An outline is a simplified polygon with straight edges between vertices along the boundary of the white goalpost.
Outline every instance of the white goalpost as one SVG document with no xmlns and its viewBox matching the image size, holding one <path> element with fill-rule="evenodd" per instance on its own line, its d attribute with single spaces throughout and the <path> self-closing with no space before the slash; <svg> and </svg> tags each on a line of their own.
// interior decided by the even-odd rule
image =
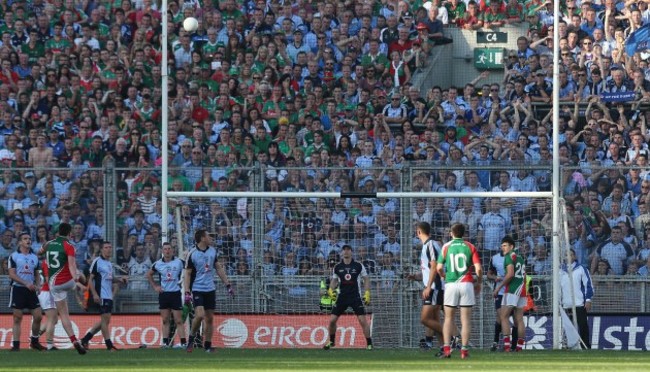
<svg viewBox="0 0 650 372">
<path fill-rule="evenodd" d="M 560 69 L 560 40 L 559 25 L 560 17 L 556 15 L 553 19 L 553 49 L 552 108 L 553 112 L 552 119 L 553 124 L 552 143 L 552 181 L 553 215 L 553 311 L 553 349 L 561 349 L 561 332 L 559 290 L 560 292 L 560 254 L 559 250 L 560 240 L 560 229 L 559 222 L 562 211 L 560 209 L 560 159 L 559 155 L 560 143 L 560 85 L 559 81 Z M 560 1 L 554 1 L 553 6 L 553 13 L 557 15 L 561 14 L 560 9 Z"/>
</svg>

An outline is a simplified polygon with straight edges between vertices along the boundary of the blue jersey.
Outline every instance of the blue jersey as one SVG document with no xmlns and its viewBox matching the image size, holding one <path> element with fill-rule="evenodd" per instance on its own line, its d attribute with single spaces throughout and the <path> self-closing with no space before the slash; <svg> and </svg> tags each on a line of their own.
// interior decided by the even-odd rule
<svg viewBox="0 0 650 372">
<path fill-rule="evenodd" d="M 506 273 L 504 263 L 505 258 L 502 253 L 498 253 L 493 255 L 490 262 L 489 270 L 495 273 L 499 277 L 500 277 L 502 281 Z M 501 288 L 498 294 L 503 295 L 505 291 L 505 286 Z"/>
<path fill-rule="evenodd" d="M 14 252 L 9 256 L 8 267 L 10 269 L 15 269 L 18 277 L 25 282 L 31 284 L 35 284 L 35 272 L 39 267 L 39 261 L 37 256 L 32 253 L 25 254 L 18 252 Z M 11 285 L 18 287 L 24 287 L 23 285 L 12 280 Z"/>
<path fill-rule="evenodd" d="M 90 273 L 94 275 L 94 286 L 97 293 L 101 299 L 113 300 L 113 295 L 112 285 L 113 283 L 113 266 L 110 260 L 107 260 L 101 257 L 97 257 L 92 261 L 90 269 Z"/>
<path fill-rule="evenodd" d="M 165 261 L 161 258 L 153 264 L 151 270 L 155 273 L 159 274 L 160 284 L 163 292 L 176 292 L 181 290 L 179 282 L 182 274 L 184 263 L 178 258 L 174 257 L 169 261 Z"/>
<path fill-rule="evenodd" d="M 216 252 L 215 248 L 209 247 L 205 250 L 201 250 L 197 247 L 190 251 L 187 261 L 186 266 L 187 269 L 192 269 L 191 286 L 192 291 L 206 292 L 211 291 L 215 291 L 216 287 L 214 281 L 216 269 L 215 271 Z"/>
</svg>

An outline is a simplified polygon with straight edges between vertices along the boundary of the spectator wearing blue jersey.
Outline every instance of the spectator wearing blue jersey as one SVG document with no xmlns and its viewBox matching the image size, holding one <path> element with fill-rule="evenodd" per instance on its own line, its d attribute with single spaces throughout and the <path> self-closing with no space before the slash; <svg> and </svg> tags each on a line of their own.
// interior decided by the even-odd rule
<svg viewBox="0 0 650 372">
<path fill-rule="evenodd" d="M 130 279 L 128 289 L 135 291 L 144 291 L 149 289 L 148 283 L 144 281 L 145 276 L 152 266 L 150 255 L 152 254 L 151 250 L 156 250 L 152 246 L 148 252 L 148 248 L 142 243 L 137 243 L 135 247 L 135 256 L 131 257 L 128 262 L 128 271 Z"/>
<path fill-rule="evenodd" d="M 174 250 L 169 242 L 165 242 L 162 246 L 162 258 L 155 262 L 151 268 L 147 273 L 147 278 L 152 287 L 158 294 L 160 314 L 162 319 L 163 348 L 168 348 L 173 342 L 173 337 L 170 337 L 170 315 L 173 317 L 180 340 L 181 345 L 186 346 L 185 329 L 182 319 L 182 303 L 180 281 L 184 265 L 183 261 L 179 258 L 174 256 Z M 158 284 L 154 279 L 154 274 L 158 274 Z"/>
<path fill-rule="evenodd" d="M 597 248 L 592 257 L 591 262 L 591 271 L 596 272 L 599 260 L 604 259 L 609 262 L 613 275 L 622 275 L 626 272 L 628 263 L 634 258 L 634 252 L 628 243 L 623 240 L 622 230 L 618 225 L 611 228 L 610 239 L 606 240 Z"/>
<path fill-rule="evenodd" d="M 200 229 L 195 232 L 195 248 L 189 252 L 185 266 L 184 281 L 185 296 L 184 300 L 186 304 L 194 302 L 195 316 L 191 325 L 189 338 L 186 351 L 192 353 L 196 336 L 203 323 L 204 345 L 204 350 L 209 353 L 215 351 L 212 347 L 213 325 L 213 316 L 216 305 L 216 299 L 214 277 L 216 273 L 225 285 L 230 295 L 234 297 L 234 291 L 228 279 L 225 269 L 222 264 L 217 261 L 217 252 L 213 245 L 213 240 L 206 230 Z"/>
<path fill-rule="evenodd" d="M 0 259 L 4 259 L 10 256 L 14 250 L 12 246 L 12 242 L 14 238 L 14 232 L 9 229 L 5 229 L 0 236 Z"/>
</svg>

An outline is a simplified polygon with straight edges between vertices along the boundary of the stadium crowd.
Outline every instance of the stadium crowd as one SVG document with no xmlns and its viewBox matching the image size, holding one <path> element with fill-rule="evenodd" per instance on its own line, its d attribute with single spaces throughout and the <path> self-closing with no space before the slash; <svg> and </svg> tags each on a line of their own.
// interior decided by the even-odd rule
<svg viewBox="0 0 650 372">
<path fill-rule="evenodd" d="M 560 16 L 561 84 L 560 158 L 563 165 L 562 186 L 568 205 L 569 232 L 579 260 L 598 275 L 648 274 L 650 267 L 650 185 L 648 112 L 641 109 L 650 96 L 650 73 L 647 53 L 626 54 L 625 38 L 650 21 L 648 1 L 565 1 L 560 15 L 554 15 L 551 2 L 529 1 L 361 1 L 169 1 L 169 110 L 170 188 L 179 191 L 251 190 L 252 169 L 262 169 L 265 191 L 550 191 L 551 174 L 549 169 L 499 169 L 497 164 L 551 164 L 552 23 Z M 53 236 L 60 222 L 70 222 L 80 268 L 87 268 L 106 236 L 103 166 L 112 163 L 117 169 L 118 264 L 132 276 L 144 276 L 160 254 L 161 214 L 160 190 L 161 138 L 161 5 L 153 1 L 10 0 L 0 4 L 0 164 L 0 256 L 3 274 L 20 231 L 31 231 L 35 249 Z M 400 233 L 400 200 L 288 200 L 274 197 L 264 202 L 264 273 L 302 276 L 326 272 L 343 244 L 350 244 L 371 273 L 397 277 L 407 270 L 399 261 L 402 247 L 413 251 L 417 263 L 416 241 L 403 242 Z M 452 221 L 467 224 L 470 238 L 488 255 L 495 253 L 506 233 L 515 235 L 536 274 L 550 271 L 551 211 L 544 200 L 414 199 L 411 222 L 432 222 L 438 240 Z M 527 27 L 529 31 L 504 58 L 504 81 L 488 83 L 488 72 L 461 87 L 438 87 L 423 92 L 411 83 L 412 76 L 428 66 L 433 49 L 454 41 L 444 35 L 447 28 Z M 170 216 L 173 246 L 177 227 L 186 232 L 201 226 L 217 233 L 216 243 L 230 274 L 249 274 L 253 245 L 251 212 L 238 201 L 222 198 L 205 204 L 184 202 L 182 228 Z M 599 94 L 634 92 L 633 103 L 604 103 Z M 421 170 L 404 186 L 407 167 L 445 164 L 447 169 Z M 199 19 L 199 29 L 190 35 L 180 25 L 190 15 Z M 462 169 L 464 164 L 494 166 L 495 171 Z M 134 289 L 148 288 L 147 282 L 130 281 Z"/>
</svg>

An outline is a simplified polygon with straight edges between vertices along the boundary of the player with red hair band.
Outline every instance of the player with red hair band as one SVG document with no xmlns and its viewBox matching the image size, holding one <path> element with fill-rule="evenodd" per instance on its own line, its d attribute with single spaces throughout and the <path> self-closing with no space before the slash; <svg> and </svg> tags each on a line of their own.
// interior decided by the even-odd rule
<svg viewBox="0 0 650 372">
<path fill-rule="evenodd" d="M 56 308 L 56 312 L 49 311 L 49 314 L 55 316 L 48 316 L 47 332 L 48 349 L 52 349 L 54 326 L 56 323 L 56 314 L 61 320 L 62 325 L 74 347 L 80 355 L 86 354 L 86 350 L 82 346 L 76 336 L 70 319 L 67 299 L 68 293 L 76 287 L 76 283 L 80 280 L 81 276 L 77 269 L 74 246 L 69 242 L 68 238 L 72 228 L 70 224 L 66 223 L 61 223 L 58 228 L 58 236 L 54 239 L 44 244 L 40 251 L 45 256 L 44 265 L 47 271 L 44 271 L 44 275 L 47 281 L 47 289 L 49 289 L 49 294 Z M 47 302 L 50 300 L 46 295 L 42 297 Z M 51 303 L 47 305 L 50 307 Z"/>
</svg>

